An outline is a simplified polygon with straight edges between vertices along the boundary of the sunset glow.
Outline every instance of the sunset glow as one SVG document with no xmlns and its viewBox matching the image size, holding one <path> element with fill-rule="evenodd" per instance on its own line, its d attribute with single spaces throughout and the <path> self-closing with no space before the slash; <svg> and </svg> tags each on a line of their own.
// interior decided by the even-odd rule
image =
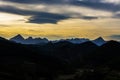
<svg viewBox="0 0 120 80">
<path fill-rule="evenodd" d="M 120 10 L 119 1 L 117 0 L 111 0 L 109 1 L 105 0 L 91 1 L 91 2 L 87 0 L 78 0 L 80 1 L 74 0 L 76 1 L 70 0 L 63 0 L 60 2 L 59 3 L 55 2 L 49 3 L 46 1 L 47 2 L 38 1 L 38 3 L 31 3 L 31 1 L 35 1 L 34 0 L 30 0 L 30 2 L 24 2 L 18 0 L 18 2 L 14 0 L 0 0 L 0 36 L 4 37 L 9 39 L 9 38 L 18 34 L 20 34 L 24 36 L 25 38 L 29 36 L 38 37 L 46 37 L 46 38 L 54 40 L 54 39 L 69 38 L 76 38 L 74 37 L 83 38 L 88 38 L 92 39 L 96 38 L 100 36 L 104 37 L 106 40 L 111 39 L 115 39 L 116 41 L 116 38 L 110 36 L 119 35 L 120 35 Z M 105 8 L 107 7 L 102 7 L 95 5 L 96 4 L 100 4 L 104 5 L 105 4 L 110 5 L 111 3 L 112 8 L 110 9 Z M 94 5 L 95 6 L 91 6 L 90 4 L 94 4 Z M 88 3 L 88 5 L 83 4 L 85 3 Z M 115 9 L 116 11 L 113 10 Z M 64 1 L 64 5 L 63 3 Z M 117 1 L 117 5 L 116 3 Z M 117 6 L 117 10 L 116 8 Z"/>
</svg>

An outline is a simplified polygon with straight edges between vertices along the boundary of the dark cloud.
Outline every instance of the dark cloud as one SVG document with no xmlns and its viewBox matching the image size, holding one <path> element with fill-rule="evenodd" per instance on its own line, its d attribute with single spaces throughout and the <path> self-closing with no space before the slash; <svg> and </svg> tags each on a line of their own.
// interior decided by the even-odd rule
<svg viewBox="0 0 120 80">
<path fill-rule="evenodd" d="M 23 3 L 27 5 L 28 4 L 47 4 L 51 5 L 54 4 L 58 4 L 62 6 L 64 5 L 62 4 L 67 4 L 71 5 L 80 6 L 88 7 L 92 9 L 104 10 L 107 11 L 115 12 L 120 11 L 120 5 L 116 5 L 112 3 L 104 3 L 100 1 L 102 0 L 81 0 L 83 1 L 77 0 L 2 0 L 3 2 L 5 1 L 12 2 L 21 3 L 21 4 Z M 60 21 L 63 20 L 70 18 L 74 18 L 75 17 L 72 17 L 69 15 L 64 14 L 64 12 L 62 12 L 63 14 L 52 13 L 46 12 L 40 12 L 38 9 L 38 11 L 28 10 L 18 9 L 16 5 L 14 6 L 10 5 L 12 6 L 2 6 L 4 5 L 0 6 L 0 10 L 1 12 L 5 12 L 15 14 L 23 15 L 27 16 L 31 16 L 31 19 L 30 17 L 28 22 L 31 23 L 51 23 L 55 24 Z M 75 18 L 85 19 L 86 20 L 92 20 L 97 19 L 100 17 L 98 16 L 87 16 L 83 14 L 78 13 L 81 15 L 76 17 Z M 116 14 L 111 18 L 120 18 L 120 14 Z"/>
<path fill-rule="evenodd" d="M 5 12 L 15 14 L 23 15 L 27 16 L 31 16 L 31 17 L 28 22 L 31 23 L 53 23 L 54 24 L 61 20 L 67 19 L 71 17 L 69 17 L 66 15 L 67 16 L 58 14 L 43 12 L 34 11 L 24 10 L 18 9 L 14 7 L 8 6 L 2 6 L 1 8 L 0 6 L 0 11 L 3 12 Z"/>
<path fill-rule="evenodd" d="M 78 6 L 90 7 L 88 8 L 90 8 L 102 10 L 115 12 L 120 10 L 120 5 L 116 5 L 111 3 L 102 3 L 101 0 L 97 0 L 99 1 L 95 0 L 90 1 L 92 0 L 86 0 L 84 1 L 75 1 L 71 3 Z"/>
<path fill-rule="evenodd" d="M 42 1 L 40 0 L 1 0 L 4 1 L 14 2 L 21 3 L 37 3 Z"/>
<path fill-rule="evenodd" d="M 37 15 L 35 15 L 30 18 L 28 22 L 33 23 L 52 23 L 56 24 L 57 22 L 61 20 L 68 19 L 69 17 L 62 15 L 55 14 L 45 13 L 40 13 Z"/>
<path fill-rule="evenodd" d="M 120 19 L 120 13 L 117 13 L 113 15 L 113 18 L 117 18 Z"/>
<path fill-rule="evenodd" d="M 112 35 L 108 37 L 114 39 L 116 40 L 120 40 L 120 35 Z"/>
<path fill-rule="evenodd" d="M 37 12 L 34 12 L 23 10 L 10 6 L 0 6 L 0 11 L 3 12 L 16 14 L 23 15 L 29 15 L 30 13 L 30 15 L 35 13 Z"/>
<path fill-rule="evenodd" d="M 102 0 L 81 0 L 83 1 L 77 0 L 2 0 L 4 1 L 15 2 L 19 3 L 34 4 L 60 4 L 62 7 L 63 4 L 67 4 L 71 5 L 80 6 L 89 7 L 90 8 L 103 10 L 115 12 L 115 11 L 119 11 L 120 9 L 120 5 L 116 5 L 113 3 L 103 3 Z"/>
<path fill-rule="evenodd" d="M 82 1 L 78 0 L 3 0 L 1 1 L 6 1 L 20 3 L 25 3 L 32 4 L 30 3 L 34 4 L 43 3 L 50 4 L 54 4 L 59 3 L 57 4 L 66 3 L 64 2 L 68 3 L 81 2 L 93 2 L 91 3 L 101 2 L 101 0 L 80 0 Z"/>
<path fill-rule="evenodd" d="M 100 17 L 92 16 L 83 16 L 80 18 L 87 20 L 91 20 L 98 19 Z"/>
<path fill-rule="evenodd" d="M 20 3 L 33 4 L 43 3 L 44 4 L 50 4 L 63 3 L 67 1 L 65 0 L 3 0 L 1 1 L 6 1 L 13 2 Z M 72 0 L 68 0 L 70 1 Z"/>
<path fill-rule="evenodd" d="M 15 2 L 19 3 L 23 3 L 27 5 L 28 4 L 50 4 L 50 5 L 54 4 L 58 4 L 62 6 L 64 4 L 69 3 L 69 5 L 81 6 L 88 7 L 93 9 L 97 9 L 102 10 L 115 12 L 120 11 L 120 5 L 116 5 L 112 3 L 104 3 L 100 1 L 102 0 L 81 0 L 83 1 L 77 0 L 1 0 L 4 1 Z M 31 16 L 31 17 L 28 22 L 31 23 L 51 23 L 55 24 L 61 20 L 64 20 L 69 18 L 73 18 L 75 17 L 71 17 L 70 15 L 63 14 L 65 13 L 61 14 L 58 14 L 46 12 L 35 11 L 29 10 L 18 9 L 17 7 L 9 6 L 0 6 L 0 11 L 10 13 L 22 15 Z M 88 16 L 80 14 L 81 15 L 75 18 L 77 18 L 88 20 L 92 20 L 97 19 L 100 17 L 98 16 Z M 120 14 L 116 14 L 111 18 L 120 18 Z"/>
<path fill-rule="evenodd" d="M 19 9 L 15 7 L 9 6 L 0 6 L 0 11 L 3 12 L 15 14 L 27 16 L 31 16 L 31 19 L 30 17 L 27 23 L 39 23 L 37 24 L 42 23 L 51 23 L 55 24 L 60 21 L 63 20 L 71 18 L 74 18 L 69 15 L 62 14 L 64 15 L 60 14 L 59 14 L 44 12 L 35 11 L 25 10 Z M 98 19 L 98 17 L 91 16 L 87 16 L 81 15 L 81 16 L 77 18 L 79 18 L 87 20 Z"/>
</svg>

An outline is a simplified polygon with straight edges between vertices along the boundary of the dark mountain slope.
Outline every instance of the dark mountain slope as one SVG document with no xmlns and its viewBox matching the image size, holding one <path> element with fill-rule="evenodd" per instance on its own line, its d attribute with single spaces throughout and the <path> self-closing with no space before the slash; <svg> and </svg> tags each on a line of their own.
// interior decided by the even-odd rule
<svg viewBox="0 0 120 80">
<path fill-rule="evenodd" d="M 91 53 L 99 47 L 93 43 L 89 41 L 81 44 L 74 44 L 67 41 L 61 41 L 57 43 L 53 43 L 49 42 L 48 44 L 41 46 L 34 46 L 36 45 L 31 46 L 31 49 L 33 49 L 41 54 L 50 55 L 54 57 L 56 57 L 60 59 L 70 61 L 68 60 L 73 60 L 77 58 L 79 58 L 83 55 L 81 54 L 87 54 Z"/>
<path fill-rule="evenodd" d="M 3 38 L 0 38 L 0 79 L 7 80 L 43 80 L 40 78 L 44 78 L 44 80 L 62 80 L 64 79 L 59 79 L 58 75 L 59 76 L 62 74 L 67 75 L 72 74 L 78 76 L 75 78 L 70 80 L 106 80 L 105 78 L 109 77 L 107 76 L 111 77 L 112 71 L 116 71 L 115 70 L 119 71 L 120 63 L 120 43 L 115 41 L 109 41 L 101 46 L 98 46 L 92 42 L 91 41 L 85 42 L 81 44 L 74 44 L 67 41 L 61 41 L 57 43 L 55 43 L 49 42 L 48 44 L 44 45 L 25 45 L 12 42 L 7 40 Z M 111 74 L 109 74 L 109 71 L 111 71 Z M 65 79 L 63 80 L 67 80 L 69 79 Z"/>
<path fill-rule="evenodd" d="M 86 57 L 85 60 L 86 62 L 87 60 L 88 64 L 99 65 L 103 65 L 113 67 L 120 67 L 120 43 L 115 41 L 108 41 L 108 42 L 100 47 L 93 53 L 89 55 L 86 55 L 87 59 Z"/>
<path fill-rule="evenodd" d="M 34 52 L 28 45 L 24 45 L 15 43 L 7 40 L 3 38 L 0 38 L 0 75 L 1 77 L 6 79 L 7 78 L 13 80 L 27 80 L 29 79 L 25 79 L 28 78 L 33 77 L 30 79 L 29 80 L 35 80 L 35 78 L 37 78 L 41 76 L 46 76 L 47 78 L 48 74 L 50 77 L 50 75 L 54 75 L 57 71 L 66 70 L 62 68 L 66 67 L 63 64 L 65 63 L 60 60 L 54 57 L 48 55 L 40 54 L 38 53 L 40 52 Z"/>
</svg>

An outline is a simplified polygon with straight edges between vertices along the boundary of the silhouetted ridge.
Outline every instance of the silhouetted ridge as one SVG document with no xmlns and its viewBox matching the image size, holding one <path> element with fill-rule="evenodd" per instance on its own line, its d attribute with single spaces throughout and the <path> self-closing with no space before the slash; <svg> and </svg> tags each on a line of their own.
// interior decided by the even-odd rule
<svg viewBox="0 0 120 80">
<path fill-rule="evenodd" d="M 109 41 L 101 46 L 104 47 L 117 47 L 117 45 L 119 49 L 120 47 L 120 43 L 116 41 L 112 40 Z"/>
<path fill-rule="evenodd" d="M 78 49 L 80 52 L 83 52 L 83 55 L 90 54 L 94 52 L 94 50 L 95 50 L 99 47 L 97 45 L 90 41 L 86 42 L 85 42 L 81 44 L 79 44 Z"/>
<path fill-rule="evenodd" d="M 67 45 L 65 46 L 73 45 L 73 43 L 66 41 L 61 41 L 54 44 L 54 45 L 58 46 L 62 46 Z"/>
<path fill-rule="evenodd" d="M 5 45 L 13 44 L 17 44 L 13 42 L 6 39 L 2 37 L 0 37 L 0 45 L 7 44 Z M 2 47 L 2 46 L 1 45 L 1 47 Z"/>
<path fill-rule="evenodd" d="M 97 53 L 106 54 L 109 56 L 114 55 L 112 56 L 116 55 L 114 56 L 119 55 L 120 58 L 120 43 L 115 41 L 109 41 L 103 45 L 99 48 L 99 52 Z"/>
<path fill-rule="evenodd" d="M 119 65 L 119 68 L 120 66 L 120 62 L 119 64 L 120 60 L 120 43 L 112 40 L 110 41 L 109 41 L 101 46 L 92 53 L 93 54 L 86 55 L 87 59 L 86 57 L 85 60 L 87 64 L 100 65 L 107 65 L 111 67 L 115 67 L 118 68 Z M 118 65 L 117 67 L 116 65 Z"/>
<path fill-rule="evenodd" d="M 1 37 L 0 36 L 0 40 L 7 40 L 5 38 Z"/>
<path fill-rule="evenodd" d="M 81 43 L 80 45 L 88 46 L 93 45 L 93 46 L 97 46 L 97 45 L 90 41 L 86 41 L 88 42 Z"/>
</svg>

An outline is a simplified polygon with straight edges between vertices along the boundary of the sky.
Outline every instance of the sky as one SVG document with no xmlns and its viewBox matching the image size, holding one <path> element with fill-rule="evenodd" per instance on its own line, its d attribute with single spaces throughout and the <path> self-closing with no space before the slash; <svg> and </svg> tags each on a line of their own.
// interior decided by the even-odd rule
<svg viewBox="0 0 120 80">
<path fill-rule="evenodd" d="M 61 39 L 72 38 L 85 38 L 94 39 L 100 36 L 107 40 L 113 39 L 114 40 L 120 40 L 120 0 L 0 0 L 0 36 L 8 39 L 18 34 L 20 34 L 24 36 L 26 39 L 28 36 L 37 37 L 43 37 L 47 38 L 51 40 Z"/>
</svg>

